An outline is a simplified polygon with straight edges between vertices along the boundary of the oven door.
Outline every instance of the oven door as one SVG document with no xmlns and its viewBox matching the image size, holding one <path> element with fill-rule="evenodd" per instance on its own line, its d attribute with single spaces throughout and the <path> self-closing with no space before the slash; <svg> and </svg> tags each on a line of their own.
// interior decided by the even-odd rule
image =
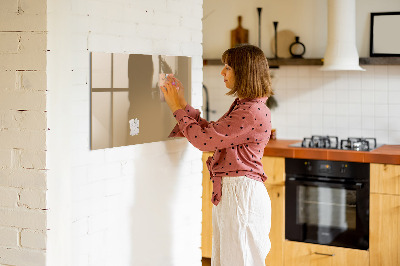
<svg viewBox="0 0 400 266">
<path fill-rule="evenodd" d="M 322 181 L 317 179 L 310 181 L 309 178 L 290 177 L 286 177 L 286 205 L 285 212 L 286 218 L 285 229 L 286 239 L 296 241 L 360 249 L 367 250 L 369 245 L 369 187 L 368 183 L 357 183 Z"/>
</svg>

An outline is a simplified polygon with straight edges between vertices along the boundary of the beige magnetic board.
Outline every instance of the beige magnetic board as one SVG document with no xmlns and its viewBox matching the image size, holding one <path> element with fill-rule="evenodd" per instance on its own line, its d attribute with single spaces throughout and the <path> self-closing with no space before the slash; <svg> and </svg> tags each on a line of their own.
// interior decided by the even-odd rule
<svg viewBox="0 0 400 266">
<path fill-rule="evenodd" d="M 169 134 L 176 122 L 169 109 L 158 86 L 161 74 L 173 74 L 184 84 L 186 101 L 191 102 L 191 58 L 183 56 L 149 55 L 141 54 L 126 54 L 91 52 L 91 149 L 101 149 L 167 140 Z"/>
</svg>

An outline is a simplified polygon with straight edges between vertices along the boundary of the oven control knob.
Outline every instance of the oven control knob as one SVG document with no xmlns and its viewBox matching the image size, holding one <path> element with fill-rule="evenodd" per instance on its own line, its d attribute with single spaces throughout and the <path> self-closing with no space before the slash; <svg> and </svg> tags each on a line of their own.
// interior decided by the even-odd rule
<svg viewBox="0 0 400 266">
<path fill-rule="evenodd" d="M 347 168 L 347 164 L 342 164 L 340 171 L 341 174 L 344 174 L 345 173 Z"/>
<path fill-rule="evenodd" d="M 305 162 L 305 167 L 307 171 L 311 171 L 312 169 L 311 162 Z"/>
</svg>

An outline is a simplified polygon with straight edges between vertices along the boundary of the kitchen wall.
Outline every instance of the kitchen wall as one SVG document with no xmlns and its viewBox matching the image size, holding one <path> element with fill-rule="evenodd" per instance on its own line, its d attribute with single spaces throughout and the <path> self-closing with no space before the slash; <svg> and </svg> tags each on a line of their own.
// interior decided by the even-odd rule
<svg viewBox="0 0 400 266">
<path fill-rule="evenodd" d="M 273 86 L 279 106 L 272 111 L 272 122 L 277 131 L 278 138 L 300 139 L 313 134 L 338 135 L 340 139 L 352 136 L 376 137 L 379 143 L 400 144 L 400 66 L 380 65 L 365 65 L 366 72 L 341 71 L 335 72 L 321 72 L 318 66 L 282 66 L 278 69 L 270 69 L 273 76 Z M 327 1 L 283 1 L 278 3 L 271 1 L 253 2 L 251 10 L 237 1 L 232 2 L 232 11 L 228 11 L 226 3 L 205 0 L 203 25 L 204 39 L 204 58 L 220 58 L 221 53 L 229 47 L 230 41 L 229 31 L 237 27 L 236 16 L 243 15 L 243 27 L 250 29 L 250 43 L 258 45 L 258 17 L 256 7 L 263 6 L 262 29 L 262 48 L 267 57 L 272 55 L 271 42 L 273 35 L 272 21 L 279 21 L 278 31 L 289 29 L 299 35 L 307 50 L 305 58 L 322 58 L 326 47 L 327 9 Z M 364 1 L 356 0 L 357 48 L 361 57 L 369 57 L 369 12 L 400 11 L 400 1 L 385 0 L 379 3 L 375 1 Z M 210 109 L 216 111 L 210 115 L 210 120 L 216 120 L 227 110 L 233 99 L 224 95 L 227 92 L 220 74 L 222 66 L 204 66 L 204 83 L 210 92 Z M 212 38 L 217 29 L 221 38 Z"/>
<path fill-rule="evenodd" d="M 90 51 L 192 56 L 192 103 L 196 108 L 202 105 L 202 0 L 162 0 L 56 0 L 52 1 L 1 1 L 0 8 L 0 175 L 0 265 L 86 265 L 201 265 L 201 190 L 202 172 L 201 153 L 182 139 L 154 143 L 91 151 L 90 145 Z"/>
</svg>

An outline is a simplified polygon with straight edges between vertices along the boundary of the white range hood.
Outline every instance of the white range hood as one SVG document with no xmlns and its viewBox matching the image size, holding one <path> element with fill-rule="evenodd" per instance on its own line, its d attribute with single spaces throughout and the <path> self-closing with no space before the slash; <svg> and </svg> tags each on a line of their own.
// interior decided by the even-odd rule
<svg viewBox="0 0 400 266">
<path fill-rule="evenodd" d="M 356 13 L 355 6 L 356 8 L 355 0 L 328 0 L 328 41 L 323 64 L 320 70 L 327 71 L 354 70 L 361 71 L 366 71 L 359 66 L 359 58 L 356 46 L 356 21 L 355 17 Z"/>
</svg>

